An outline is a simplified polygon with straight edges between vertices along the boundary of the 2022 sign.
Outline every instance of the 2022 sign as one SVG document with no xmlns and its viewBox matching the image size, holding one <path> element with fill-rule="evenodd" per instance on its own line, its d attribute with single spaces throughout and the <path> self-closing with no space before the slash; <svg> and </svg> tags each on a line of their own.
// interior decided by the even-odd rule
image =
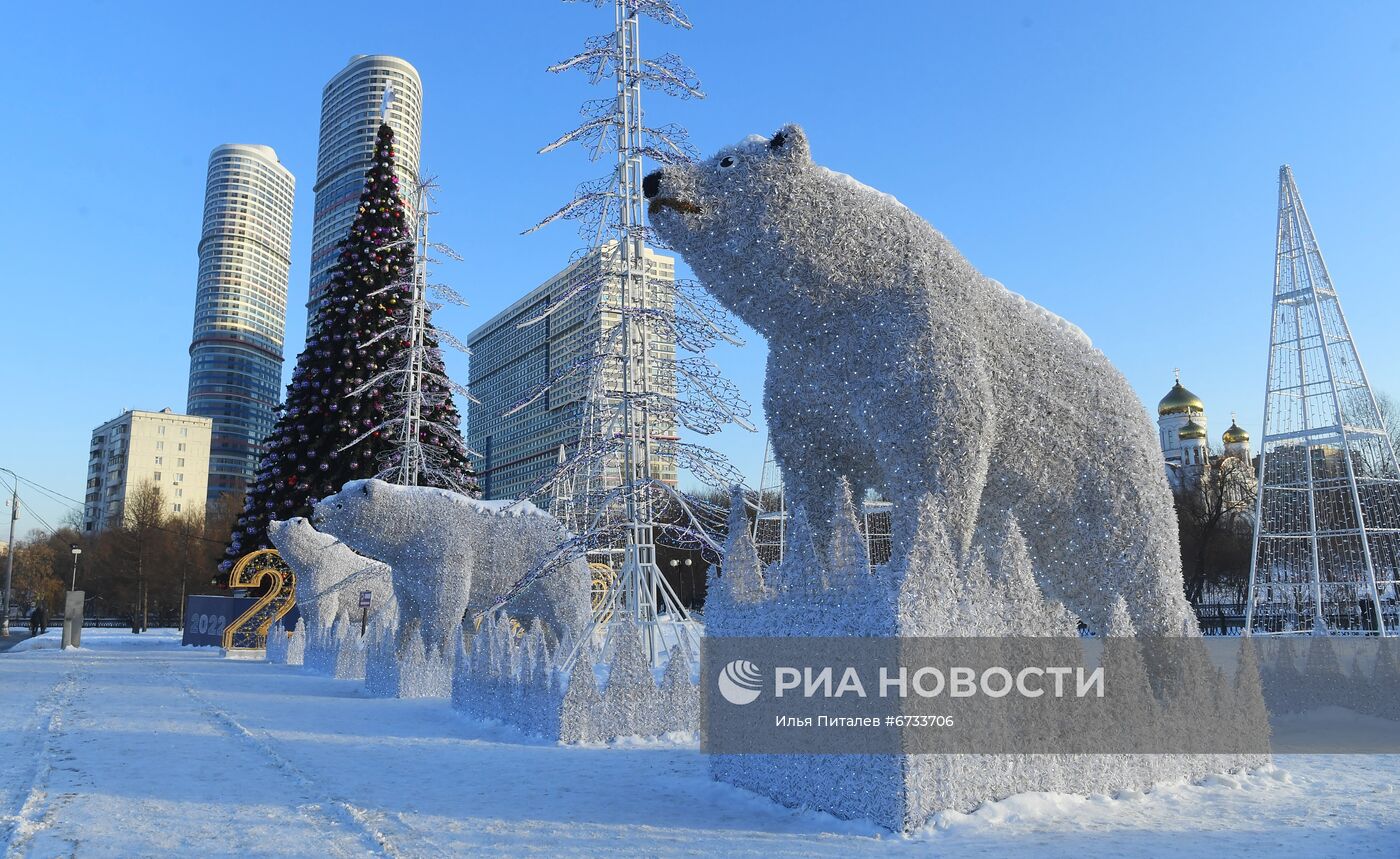
<svg viewBox="0 0 1400 859">
<path fill-rule="evenodd" d="M 182 644 L 188 646 L 222 646 L 223 636 L 230 623 L 244 614 L 257 602 L 256 598 L 206 595 L 192 595 L 187 598 Z"/>
</svg>

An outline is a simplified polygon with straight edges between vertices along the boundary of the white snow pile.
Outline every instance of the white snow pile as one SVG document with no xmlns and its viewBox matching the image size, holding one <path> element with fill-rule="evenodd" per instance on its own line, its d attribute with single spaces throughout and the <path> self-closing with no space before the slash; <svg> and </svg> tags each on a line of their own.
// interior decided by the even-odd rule
<svg viewBox="0 0 1400 859">
<path fill-rule="evenodd" d="M 110 650 L 179 648 L 181 644 L 182 632 L 177 629 L 153 628 L 139 634 L 132 633 L 129 629 L 84 628 L 82 635 L 82 645 L 77 650 Z M 16 654 L 33 651 L 50 650 L 61 651 L 61 628 L 53 627 L 46 633 L 25 639 L 11 646 L 7 652 Z M 71 646 L 68 651 L 74 650 Z"/>
<path fill-rule="evenodd" d="M 707 758 L 692 741 L 624 741 L 608 746 L 533 741 L 497 724 L 463 717 L 444 700 L 387 701 L 357 695 L 354 681 L 335 680 L 291 667 L 223 660 L 213 648 L 178 648 L 178 632 L 86 629 L 81 650 L 0 653 L 0 685 L 9 726 L 0 737 L 0 852 L 20 856 L 100 856 L 301 857 L 404 856 L 731 857 L 735 859 L 854 859 L 937 856 L 943 859 L 1221 856 L 1394 857 L 1400 833 L 1394 809 L 1400 778 L 1395 755 L 1292 755 L 1276 769 L 1191 785 L 1178 782 L 1114 795 L 1021 794 L 963 813 L 945 812 L 907 837 L 895 837 L 867 822 L 841 820 L 811 809 L 793 809 L 709 778 Z M 107 646 L 109 639 L 167 639 L 160 649 Z"/>
</svg>

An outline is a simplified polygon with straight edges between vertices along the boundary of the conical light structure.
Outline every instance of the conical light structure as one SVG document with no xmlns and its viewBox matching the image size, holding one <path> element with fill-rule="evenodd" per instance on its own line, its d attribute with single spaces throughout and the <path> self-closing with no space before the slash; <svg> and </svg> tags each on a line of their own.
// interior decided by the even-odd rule
<svg viewBox="0 0 1400 859">
<path fill-rule="evenodd" d="M 1259 483 L 1246 626 L 1254 634 L 1361 632 L 1395 634 L 1397 582 L 1400 577 L 1400 468 L 1290 168 L 1280 168 L 1277 249 L 1263 438 L 1259 459 Z"/>
</svg>

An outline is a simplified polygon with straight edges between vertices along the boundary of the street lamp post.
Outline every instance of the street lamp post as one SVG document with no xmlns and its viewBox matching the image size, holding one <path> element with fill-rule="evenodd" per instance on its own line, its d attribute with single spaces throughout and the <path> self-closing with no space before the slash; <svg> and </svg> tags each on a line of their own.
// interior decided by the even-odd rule
<svg viewBox="0 0 1400 859">
<path fill-rule="evenodd" d="M 69 545 L 73 558 L 73 566 L 71 586 L 65 600 L 63 632 L 61 638 L 61 648 L 81 647 L 81 632 L 83 616 L 83 603 L 81 593 L 76 590 L 76 580 L 79 557 L 83 550 L 75 543 Z"/>
<path fill-rule="evenodd" d="M 673 572 L 673 577 L 679 572 L 679 568 L 683 563 L 685 567 L 691 567 L 693 564 L 691 557 L 686 557 L 683 561 L 676 558 L 671 558 L 669 564 Z M 695 595 L 691 592 L 687 598 L 693 600 Z M 674 583 L 672 586 L 675 587 Z"/>
<path fill-rule="evenodd" d="M 18 480 L 17 475 L 7 469 L 0 469 L 11 476 L 13 483 L 13 491 L 10 503 L 9 528 L 9 540 L 6 551 L 6 562 L 4 586 L 3 594 L 0 594 L 0 637 L 9 636 L 10 626 L 10 602 L 13 562 L 15 551 L 14 535 L 16 522 L 19 517 Z"/>
</svg>

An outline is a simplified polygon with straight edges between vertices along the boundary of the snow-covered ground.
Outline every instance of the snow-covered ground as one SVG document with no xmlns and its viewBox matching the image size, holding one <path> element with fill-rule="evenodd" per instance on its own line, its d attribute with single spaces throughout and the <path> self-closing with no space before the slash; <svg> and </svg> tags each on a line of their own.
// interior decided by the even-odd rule
<svg viewBox="0 0 1400 859">
<path fill-rule="evenodd" d="M 1168 785 L 1146 794 L 1113 798 L 1027 794 L 989 805 L 971 815 L 949 815 L 908 839 L 872 827 L 788 808 L 709 779 L 704 757 L 692 743 L 631 743 L 618 748 L 566 747 L 525 739 L 505 729 L 460 718 L 443 700 L 369 700 L 354 683 L 307 674 L 300 668 L 221 659 L 216 652 L 180 648 L 175 634 L 85 630 L 83 650 L 60 652 L 43 637 L 0 657 L 0 839 L 10 856 L 560 856 L 947 856 L 951 857 L 1400 856 L 1400 758 L 1372 756 L 1289 756 L 1271 771 L 1199 785 Z"/>
</svg>

